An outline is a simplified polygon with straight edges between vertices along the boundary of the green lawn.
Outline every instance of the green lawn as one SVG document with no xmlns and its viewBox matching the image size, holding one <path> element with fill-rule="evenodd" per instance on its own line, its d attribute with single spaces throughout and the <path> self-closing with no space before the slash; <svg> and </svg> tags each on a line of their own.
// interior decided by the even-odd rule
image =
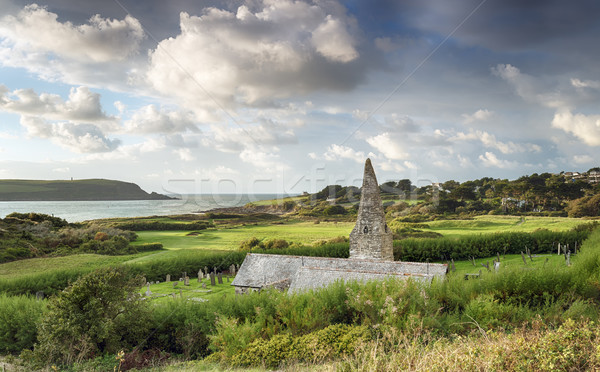
<svg viewBox="0 0 600 372">
<path fill-rule="evenodd" d="M 34 258 L 30 259 L 16 261 L 0 264 L 0 279 L 16 278 L 34 273 L 39 274 L 52 271 L 59 269 L 74 268 L 90 268 L 92 269 L 104 266 L 118 264 L 136 258 L 146 256 L 153 252 L 146 252 L 134 255 L 116 256 L 111 256 L 92 254 L 79 254 L 61 257 Z"/>
<path fill-rule="evenodd" d="M 527 256 L 526 257 L 527 264 L 525 264 L 520 254 L 500 256 L 500 270 L 505 270 L 508 268 L 520 268 L 524 269 L 535 268 L 544 268 L 551 270 L 555 267 L 564 267 L 566 263 L 564 256 L 555 254 L 544 254 L 532 255 L 532 259 Z M 489 264 L 491 273 L 494 272 L 493 262 L 498 256 L 494 256 L 492 257 L 479 259 L 475 259 L 475 265 L 473 265 L 472 261 L 455 261 L 455 267 L 456 271 L 448 274 L 463 276 L 468 273 L 471 274 L 477 274 L 481 270 L 482 274 L 487 274 L 489 270 L 481 264 Z M 576 256 L 574 254 L 571 258 L 571 263 L 576 260 Z"/>
<path fill-rule="evenodd" d="M 502 232 L 531 232 L 538 229 L 545 229 L 557 231 L 562 231 L 569 230 L 582 223 L 589 222 L 586 220 L 562 217 L 532 217 L 528 216 L 524 217 L 516 216 L 477 216 L 472 220 L 441 220 L 426 222 L 430 229 L 422 229 L 437 232 L 449 237 L 458 237 L 466 235 L 491 233 Z"/>
<path fill-rule="evenodd" d="M 171 282 L 162 281 L 157 284 L 150 284 L 150 291 L 153 293 L 149 296 L 145 296 L 148 286 L 146 286 L 140 290 L 141 294 L 148 298 L 154 303 L 159 303 L 169 301 L 184 299 L 191 301 L 200 301 L 222 296 L 231 296 L 235 294 L 235 289 L 231 284 L 233 277 L 223 276 L 223 284 L 218 284 L 217 280 L 215 277 L 216 285 L 212 286 L 209 279 L 204 278 L 201 282 L 198 282 L 196 273 L 187 273 L 190 277 L 189 286 L 185 286 L 183 281 L 178 281 L 179 278 L 173 277 Z M 201 287 L 204 283 L 206 288 Z"/>
<path fill-rule="evenodd" d="M 139 237 L 135 244 L 158 242 L 162 243 L 164 247 L 171 250 L 186 249 L 231 250 L 237 249 L 242 241 L 255 237 L 259 239 L 282 239 L 292 242 L 296 242 L 304 244 L 312 244 L 318 241 L 340 236 L 348 236 L 354 226 L 355 222 L 322 222 L 318 224 L 311 222 L 292 222 L 294 223 L 249 225 L 229 228 L 211 229 L 197 231 L 198 235 L 189 235 L 190 231 L 143 231 L 137 232 Z"/>
</svg>

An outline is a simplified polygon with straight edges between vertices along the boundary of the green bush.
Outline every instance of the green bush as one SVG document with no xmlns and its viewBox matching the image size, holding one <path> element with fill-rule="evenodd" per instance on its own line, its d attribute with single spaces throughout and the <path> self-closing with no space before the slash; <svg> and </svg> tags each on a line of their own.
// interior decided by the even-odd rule
<svg viewBox="0 0 600 372">
<path fill-rule="evenodd" d="M 34 348 L 33 359 L 42 365 L 56 364 L 66 365 L 92 358 L 103 353 L 115 353 L 123 349 L 129 349 L 147 336 L 149 314 L 146 302 L 142 301 L 139 291 L 142 279 L 133 276 L 123 268 L 101 268 L 81 278 L 49 301 L 48 307 L 38 327 L 38 342 Z"/>
<path fill-rule="evenodd" d="M 234 365 L 255 366 L 263 366 L 269 368 L 275 368 L 284 363 L 295 361 L 319 363 L 329 359 L 352 355 L 359 346 L 372 340 L 370 330 L 365 326 L 353 326 L 342 324 L 335 324 L 314 332 L 301 336 L 294 337 L 286 333 L 278 334 L 267 340 L 263 339 L 258 339 L 249 344 L 242 352 L 229 356 L 225 360 Z"/>
<path fill-rule="evenodd" d="M 0 297 L 0 352 L 5 353 L 18 353 L 24 349 L 32 349 L 37 336 L 37 325 L 46 308 L 45 301 L 38 300 L 30 296 L 8 296 L 3 293 Z"/>
</svg>

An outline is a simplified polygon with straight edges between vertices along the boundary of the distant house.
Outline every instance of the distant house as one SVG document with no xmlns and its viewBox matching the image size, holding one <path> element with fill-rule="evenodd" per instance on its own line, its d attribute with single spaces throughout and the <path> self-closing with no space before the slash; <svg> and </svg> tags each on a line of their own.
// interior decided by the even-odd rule
<svg viewBox="0 0 600 372">
<path fill-rule="evenodd" d="M 393 261 L 392 233 L 386 223 L 377 181 L 370 159 L 366 160 L 361 197 L 356 225 L 350 234 L 350 259 L 277 255 L 248 253 L 232 284 L 239 294 L 271 287 L 292 292 L 299 292 L 326 286 L 336 281 L 355 280 L 359 281 L 378 280 L 391 277 L 404 279 L 409 278 L 426 281 L 431 281 L 433 277 L 446 275 L 448 265 L 442 264 L 418 263 Z"/>
</svg>

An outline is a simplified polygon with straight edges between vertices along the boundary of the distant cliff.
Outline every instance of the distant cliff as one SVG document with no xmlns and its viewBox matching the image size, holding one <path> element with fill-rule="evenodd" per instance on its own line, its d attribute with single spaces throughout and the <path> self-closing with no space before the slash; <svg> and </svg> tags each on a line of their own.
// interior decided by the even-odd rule
<svg viewBox="0 0 600 372">
<path fill-rule="evenodd" d="M 112 180 L 100 179 L 68 180 L 12 180 L 0 180 L 0 201 L 82 201 L 105 200 L 160 200 L 173 199 L 167 196 L 153 192 L 149 194 L 133 183 Z"/>
</svg>

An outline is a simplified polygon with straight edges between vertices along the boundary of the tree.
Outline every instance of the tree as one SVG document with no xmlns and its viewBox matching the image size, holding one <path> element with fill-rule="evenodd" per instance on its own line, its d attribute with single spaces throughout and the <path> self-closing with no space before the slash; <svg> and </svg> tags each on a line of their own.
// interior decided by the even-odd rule
<svg viewBox="0 0 600 372">
<path fill-rule="evenodd" d="M 142 301 L 139 290 L 142 284 L 141 278 L 132 276 L 126 268 L 100 268 L 82 277 L 49 301 L 48 308 L 38 328 L 38 341 L 33 352 L 34 359 L 43 364 L 58 364 L 63 365 L 87 359 L 106 353 L 113 353 L 136 346 L 147 334 L 150 314 L 147 302 Z"/>
</svg>

